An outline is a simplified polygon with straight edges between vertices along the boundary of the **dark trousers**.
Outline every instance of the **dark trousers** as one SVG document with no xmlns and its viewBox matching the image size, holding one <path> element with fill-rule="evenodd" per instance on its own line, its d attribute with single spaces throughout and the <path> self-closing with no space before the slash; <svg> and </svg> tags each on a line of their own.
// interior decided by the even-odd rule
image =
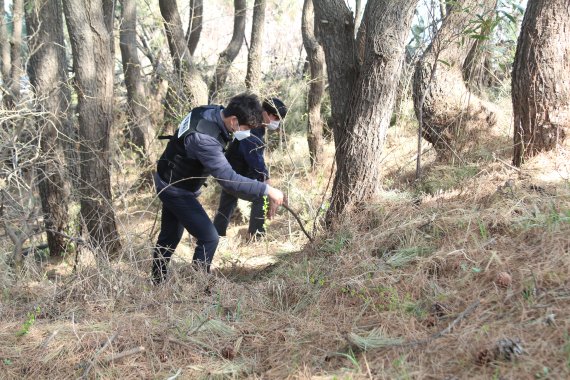
<svg viewBox="0 0 570 380">
<path fill-rule="evenodd" d="M 158 283 L 163 280 L 167 272 L 167 266 L 173 253 L 181 239 L 184 228 L 197 239 L 197 243 L 192 262 L 198 266 L 204 266 L 209 271 L 219 240 L 218 234 L 208 215 L 195 197 L 191 196 L 174 195 L 165 191 L 158 194 L 162 202 L 162 211 L 161 228 L 153 255 L 153 262 L 152 273 L 154 282 Z"/>
<path fill-rule="evenodd" d="M 220 236 L 226 236 L 226 232 L 232 215 L 237 205 L 238 198 L 231 194 L 222 190 L 219 206 L 214 219 L 213 223 L 217 231 Z M 252 202 L 248 232 L 252 235 L 265 233 L 264 223 L 265 225 L 264 198 L 264 196 L 256 198 Z"/>
</svg>

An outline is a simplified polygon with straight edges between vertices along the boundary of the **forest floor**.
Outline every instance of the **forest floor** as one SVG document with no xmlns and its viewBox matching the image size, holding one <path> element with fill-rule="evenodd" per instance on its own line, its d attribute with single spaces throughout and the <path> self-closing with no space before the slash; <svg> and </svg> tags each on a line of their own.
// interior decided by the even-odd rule
<svg viewBox="0 0 570 380">
<path fill-rule="evenodd" d="M 536 156 L 520 170 L 510 167 L 509 124 L 461 163 L 439 165 L 429 150 L 422 156 L 426 164 L 422 181 L 412 182 L 415 166 L 415 132 L 409 125 L 390 128 L 383 163 L 383 189 L 379 198 L 342 220 L 326 234 L 317 227 L 314 243 L 309 243 L 290 214 L 283 210 L 270 226 L 266 239 L 249 243 L 242 237 L 246 222 L 237 218 L 228 237 L 221 240 L 213 276 L 194 272 L 189 265 L 193 243 L 185 236 L 178 249 L 166 285 L 154 288 L 149 281 L 150 251 L 157 232 L 158 203 L 152 188 L 132 189 L 134 168 L 118 164 L 114 189 L 123 245 L 122 261 L 99 265 L 84 248 L 74 272 L 74 256 L 55 264 L 38 255 L 27 256 L 24 273 L 18 276 L 0 260 L 1 315 L 0 326 L 0 378 L 5 379 L 66 379 L 70 378 L 173 379 L 225 378 L 298 379 L 539 379 L 570 378 L 570 202 L 569 161 L 561 151 Z M 308 171 L 304 138 L 291 137 L 286 154 L 273 151 L 269 155 L 275 186 L 288 189 L 290 203 L 312 232 L 317 211 L 326 207 L 326 193 L 331 173 L 332 146 L 327 145 L 327 160 L 314 174 Z M 218 197 L 216 186 L 209 186 L 201 197 L 212 214 Z"/>
</svg>

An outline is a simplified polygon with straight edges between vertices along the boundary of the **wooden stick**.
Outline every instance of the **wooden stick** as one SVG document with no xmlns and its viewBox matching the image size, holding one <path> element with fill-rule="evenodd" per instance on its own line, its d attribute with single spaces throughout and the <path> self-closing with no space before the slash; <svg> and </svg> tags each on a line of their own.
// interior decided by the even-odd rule
<svg viewBox="0 0 570 380">
<path fill-rule="evenodd" d="M 174 343 L 179 345 L 188 349 L 192 349 L 196 348 L 187 343 L 174 338 L 166 337 L 164 338 L 154 338 L 154 340 L 159 341 L 161 341 L 167 343 Z"/>
<path fill-rule="evenodd" d="M 110 345 L 118 335 L 119 331 L 117 331 L 110 337 L 102 348 L 96 352 L 89 364 L 82 375 L 81 378 L 86 378 L 90 371 L 93 367 L 99 355 L 110 346 Z"/>
<path fill-rule="evenodd" d="M 470 315 L 480 304 L 480 300 L 477 300 L 466 308 L 463 312 L 458 315 L 445 329 L 425 339 L 416 341 L 412 341 L 406 344 L 412 346 L 431 342 L 433 340 L 441 337 L 446 334 L 450 332 L 452 328 L 462 320 Z"/>
<path fill-rule="evenodd" d="M 512 165 L 507 162 L 506 162 L 498 157 L 497 158 L 494 152 L 492 156 L 492 157 L 497 161 L 510 168 L 511 169 L 516 170 L 514 171 L 520 172 L 521 170 L 521 169 L 516 167 Z"/>
<path fill-rule="evenodd" d="M 107 363 L 113 362 L 128 356 L 143 352 L 145 351 L 145 347 L 141 346 L 128 350 L 124 351 L 123 351 L 117 354 L 111 355 L 108 356 L 103 359 L 102 362 Z"/>
<path fill-rule="evenodd" d="M 300 226 L 302 231 L 306 236 L 309 240 L 311 242 L 313 242 L 313 239 L 308 233 L 304 227 L 304 226 L 298 215 L 297 216 L 296 212 L 291 209 L 287 204 L 283 203 L 282 206 L 291 213 L 296 220 L 299 225 Z"/>
<path fill-rule="evenodd" d="M 52 332 L 49 337 L 48 337 L 41 343 L 40 348 L 46 348 L 54 337 L 59 333 L 59 330 L 56 330 Z"/>
</svg>

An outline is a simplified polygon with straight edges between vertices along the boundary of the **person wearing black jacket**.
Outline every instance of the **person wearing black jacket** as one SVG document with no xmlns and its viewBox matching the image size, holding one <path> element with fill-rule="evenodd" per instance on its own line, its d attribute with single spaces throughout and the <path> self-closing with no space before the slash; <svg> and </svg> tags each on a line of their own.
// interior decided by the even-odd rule
<svg viewBox="0 0 570 380">
<path fill-rule="evenodd" d="M 279 98 L 268 98 L 262 103 L 264 123 L 261 128 L 251 129 L 251 136 L 242 140 L 234 139 L 230 144 L 226 153 L 226 158 L 236 173 L 263 183 L 269 184 L 269 176 L 264 157 L 265 141 L 265 128 L 272 130 L 278 129 L 287 112 L 285 104 Z M 229 222 L 238 202 L 238 197 L 226 190 L 222 189 L 219 206 L 213 221 L 214 225 L 220 236 L 225 236 Z M 248 231 L 249 238 L 265 234 L 265 222 L 264 197 L 260 196 L 252 200 Z"/>
<path fill-rule="evenodd" d="M 261 102 L 254 94 L 243 93 L 232 98 L 226 107 L 218 106 L 205 106 L 194 108 L 180 124 L 174 135 L 169 137 L 169 141 L 158 162 L 154 179 L 158 196 L 162 202 L 161 228 L 153 254 L 152 273 L 153 284 L 159 284 L 165 279 L 169 261 L 182 236 L 185 228 L 197 241 L 192 263 L 209 271 L 219 240 L 217 231 L 198 199 L 200 189 L 209 175 L 213 176 L 224 189 L 245 199 L 252 200 L 267 194 L 270 201 L 270 217 L 283 202 L 283 193 L 267 184 L 237 174 L 226 159 L 223 150 L 232 137 L 241 140 L 250 136 L 250 130 L 260 126 L 263 122 Z"/>
</svg>

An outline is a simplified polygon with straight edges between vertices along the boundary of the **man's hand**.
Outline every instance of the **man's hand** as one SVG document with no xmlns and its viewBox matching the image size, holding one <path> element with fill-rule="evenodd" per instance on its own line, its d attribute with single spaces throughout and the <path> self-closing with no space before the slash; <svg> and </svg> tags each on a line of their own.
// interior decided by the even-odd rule
<svg viewBox="0 0 570 380">
<path fill-rule="evenodd" d="M 283 205 L 284 199 L 284 194 L 279 190 L 268 185 L 269 208 L 268 213 L 268 218 L 271 219 L 275 216 L 277 210 L 282 203 Z"/>
</svg>

